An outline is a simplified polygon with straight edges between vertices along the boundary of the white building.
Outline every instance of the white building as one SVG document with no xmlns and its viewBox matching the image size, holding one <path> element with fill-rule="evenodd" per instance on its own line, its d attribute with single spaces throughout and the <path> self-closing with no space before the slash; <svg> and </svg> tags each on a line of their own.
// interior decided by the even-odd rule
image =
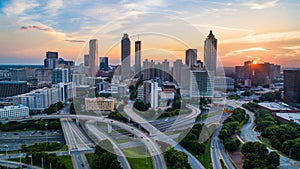
<svg viewBox="0 0 300 169">
<path fill-rule="evenodd" d="M 151 82 L 151 87 L 150 98 L 150 102 L 151 108 L 155 109 L 156 108 L 158 107 L 158 89 L 159 91 L 158 87 L 158 83 L 156 82 Z"/>
<path fill-rule="evenodd" d="M 53 70 L 52 83 L 55 84 L 62 82 L 66 83 L 69 82 L 69 69 L 67 68 L 56 68 Z"/>
<path fill-rule="evenodd" d="M 2 108 L 0 108 L 0 119 L 6 119 L 17 118 L 21 118 L 28 117 L 29 115 L 29 108 L 25 106 L 21 105 L 17 105 L 19 106 L 6 106 Z"/>
</svg>

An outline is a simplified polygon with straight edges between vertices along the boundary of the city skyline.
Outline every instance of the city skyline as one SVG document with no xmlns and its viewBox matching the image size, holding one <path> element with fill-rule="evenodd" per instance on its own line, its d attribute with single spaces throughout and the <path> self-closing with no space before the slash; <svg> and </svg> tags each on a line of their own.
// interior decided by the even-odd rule
<svg viewBox="0 0 300 169">
<path fill-rule="evenodd" d="M 64 2 L 57 1 L 47 3 L 36 1 L 23 2 L 19 1 L 1 1 L 0 6 L 1 11 L 0 19 L 4 24 L 0 27 L 2 34 L 0 39 L 1 43 L 0 57 L 3 64 L 42 64 L 39 58 L 44 58 L 44 51 L 58 51 L 64 59 L 75 60 L 81 56 L 81 51 L 88 43 L 89 38 L 105 25 L 109 28 L 113 26 L 118 27 L 117 33 L 112 33 L 115 29 L 104 33 L 103 36 L 93 37 L 101 41 L 101 47 L 99 52 L 99 56 L 106 56 L 107 50 L 120 36 L 119 31 L 123 33 L 126 32 L 136 38 L 131 40 L 137 40 L 136 34 L 139 34 L 139 26 L 134 29 L 134 24 L 126 20 L 133 17 L 137 23 L 142 17 L 141 11 L 146 13 L 157 12 L 177 18 L 183 22 L 190 23 L 196 30 L 202 33 L 203 37 L 199 37 L 196 45 L 189 48 L 198 48 L 200 60 L 203 56 L 203 39 L 211 28 L 218 39 L 218 54 L 224 66 L 231 66 L 240 65 L 246 60 L 256 60 L 260 62 L 266 61 L 282 65 L 285 67 L 296 67 L 299 63 L 299 41 L 300 37 L 298 20 L 300 15 L 298 9 L 299 5 L 294 1 L 276 1 L 265 1 L 261 2 L 255 1 L 246 3 L 237 1 L 226 2 L 214 1 L 210 2 L 202 1 L 193 1 L 177 2 L 173 4 L 167 1 L 156 1 L 151 3 L 144 1 L 138 3 L 123 1 L 116 3 L 104 1 L 98 4 L 93 2 L 87 3 L 83 3 L 78 1 Z M 167 41 L 162 48 L 172 52 L 177 58 L 173 59 L 183 59 L 186 48 L 182 45 Z M 119 47 L 113 47 L 108 56 L 112 64 L 116 64 L 120 63 L 120 54 Z M 96 11 L 106 11 L 111 10 L 120 10 L 126 13 L 122 16 L 111 11 L 109 16 L 102 17 L 102 13 Z M 147 43 L 147 36 L 141 34 L 140 39 L 144 42 L 143 51 L 151 48 L 152 43 Z M 146 18 L 142 23 L 147 29 L 156 24 L 158 24 Z M 72 11 L 79 8 L 80 6 L 85 13 L 81 12 L 73 16 Z M 116 21 L 115 20 L 121 21 L 107 26 L 107 23 Z M 287 12 L 283 13 L 278 11 L 289 8 Z M 199 10 L 203 11 L 198 14 L 194 16 L 194 12 Z M 164 38 L 160 37 L 156 39 L 165 42 Z M 188 33 L 181 37 L 189 38 Z M 124 28 L 127 22 L 127 32 Z M 113 42 L 106 42 L 109 38 Z M 166 10 L 160 10 L 162 6 Z M 197 5 L 199 9 L 193 7 Z M 67 21 L 68 25 L 64 25 Z"/>
</svg>

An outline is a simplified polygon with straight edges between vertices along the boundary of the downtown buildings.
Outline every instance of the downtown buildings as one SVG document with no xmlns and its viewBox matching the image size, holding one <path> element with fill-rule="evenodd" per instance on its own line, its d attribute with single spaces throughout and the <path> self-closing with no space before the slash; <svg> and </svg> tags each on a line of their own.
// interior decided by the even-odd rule
<svg viewBox="0 0 300 169">
<path fill-rule="evenodd" d="M 89 62 L 88 61 L 89 65 L 89 69 L 88 74 L 90 77 L 95 77 L 98 69 L 98 41 L 97 39 L 93 39 L 89 41 L 89 54 L 88 58 Z"/>
<path fill-rule="evenodd" d="M 299 107 L 300 107 L 300 70 L 284 70 L 284 101 L 289 104 L 292 105 Z"/>
<path fill-rule="evenodd" d="M 24 118 L 29 117 L 29 109 L 28 107 L 21 105 L 17 105 L 19 106 L 5 106 L 2 108 L 0 108 L 0 120 L 7 119 L 20 118 Z"/>
<path fill-rule="evenodd" d="M 130 45 L 130 40 L 127 33 L 124 33 L 121 42 L 121 76 L 123 80 L 130 77 L 131 72 L 130 61 L 130 49 L 131 49 Z"/>
</svg>

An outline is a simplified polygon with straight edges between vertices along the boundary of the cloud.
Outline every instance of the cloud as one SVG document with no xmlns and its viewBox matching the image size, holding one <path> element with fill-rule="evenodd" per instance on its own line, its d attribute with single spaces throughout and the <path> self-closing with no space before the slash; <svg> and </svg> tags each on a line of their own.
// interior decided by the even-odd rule
<svg viewBox="0 0 300 169">
<path fill-rule="evenodd" d="M 280 0 L 274 0 L 266 2 L 262 3 L 252 2 L 243 3 L 242 6 L 246 6 L 250 8 L 251 9 L 257 9 L 257 10 L 269 8 L 274 7 L 278 4 L 276 3 Z"/>
<path fill-rule="evenodd" d="M 223 44 L 234 43 L 254 43 L 273 42 L 280 42 L 292 40 L 299 40 L 300 38 L 300 31 L 291 31 L 289 32 L 277 32 L 258 34 L 254 34 L 252 33 L 240 38 L 232 39 L 230 39 L 221 41 L 219 42 Z"/>
<path fill-rule="evenodd" d="M 250 29 L 237 28 L 231 27 L 219 26 L 207 24 L 193 24 L 194 26 L 199 27 L 209 28 L 212 29 L 212 28 L 219 29 L 234 31 L 250 32 L 254 32 L 256 30 Z"/>
<path fill-rule="evenodd" d="M 251 52 L 270 52 L 273 50 L 269 50 L 262 47 L 252 47 L 254 48 L 250 48 L 235 50 L 231 51 L 225 54 L 222 58 L 228 57 L 241 55 L 242 53 Z M 248 57 L 250 57 L 249 55 Z"/>
<path fill-rule="evenodd" d="M 5 5 L 3 9 L 3 11 L 6 15 L 10 16 L 11 15 L 19 15 L 24 13 L 25 11 L 30 10 L 39 6 L 41 5 L 34 0 L 22 1 L 18 0 L 14 0 L 10 3 Z"/>
<path fill-rule="evenodd" d="M 45 10 L 48 15 L 53 16 L 53 17 L 58 15 L 58 11 L 63 7 L 63 0 L 50 0 L 52 1 L 48 1 L 48 2 L 44 9 L 45 9 Z"/>
<path fill-rule="evenodd" d="M 83 40 L 76 40 L 66 39 L 68 40 L 64 40 L 68 42 L 79 43 L 83 43 L 87 41 Z"/>
<path fill-rule="evenodd" d="M 33 25 L 31 26 L 22 26 L 21 25 L 20 30 L 27 30 L 25 31 L 35 29 L 37 30 L 50 32 L 54 32 L 56 31 L 52 28 L 48 27 L 44 27 Z"/>
</svg>

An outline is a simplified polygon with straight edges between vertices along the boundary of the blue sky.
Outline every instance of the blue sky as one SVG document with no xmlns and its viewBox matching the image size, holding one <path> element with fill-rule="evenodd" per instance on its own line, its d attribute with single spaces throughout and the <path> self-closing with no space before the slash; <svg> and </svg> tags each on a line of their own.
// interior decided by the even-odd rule
<svg viewBox="0 0 300 169">
<path fill-rule="evenodd" d="M 80 63 L 82 56 L 87 50 L 86 42 L 91 38 L 97 38 L 100 43 L 100 56 L 108 55 L 111 63 L 119 63 L 119 47 L 117 43 L 121 38 L 123 32 L 127 32 L 131 35 L 139 33 L 152 32 L 167 34 L 188 43 L 188 47 L 194 47 L 198 49 L 200 59 L 203 51 L 203 41 L 209 30 L 213 30 L 219 41 L 218 49 L 219 57 L 224 65 L 230 66 L 240 64 L 245 60 L 254 59 L 260 62 L 268 61 L 289 66 L 300 65 L 300 2 L 296 0 L 268 0 L 258 1 L 252 0 L 246 1 L 236 0 L 232 1 L 184 0 L 155 0 L 149 1 L 143 0 L 135 1 L 123 0 L 119 1 L 113 0 L 107 1 L 63 0 L 1 0 L 0 5 L 0 31 L 0 54 L 1 64 L 42 64 L 43 59 L 46 51 L 58 51 L 61 57 L 74 60 Z M 170 52 L 178 58 L 183 58 L 186 46 L 168 39 L 140 35 L 144 49 L 160 47 Z M 165 43 L 157 45 L 160 41 Z"/>
</svg>

